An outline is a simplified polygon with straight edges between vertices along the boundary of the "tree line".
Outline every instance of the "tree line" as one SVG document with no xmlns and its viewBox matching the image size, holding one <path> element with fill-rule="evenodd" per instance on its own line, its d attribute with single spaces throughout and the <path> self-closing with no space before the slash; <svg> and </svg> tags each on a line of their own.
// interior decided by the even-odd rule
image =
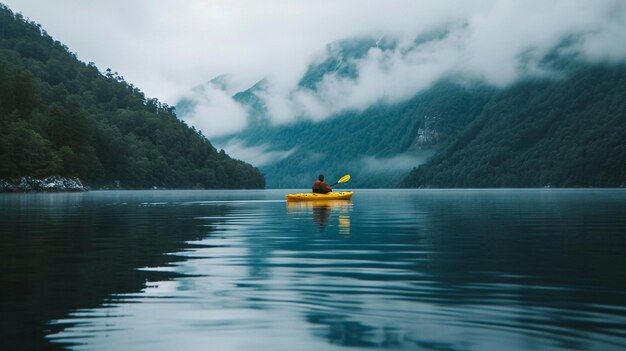
<svg viewBox="0 0 626 351">
<path fill-rule="evenodd" d="M 623 187 L 626 183 L 626 64 L 584 64 L 568 69 L 567 78 L 556 80 L 542 80 L 534 79 L 521 82 L 497 94 L 474 121 L 446 148 L 427 163 L 414 169 L 399 186 L 408 187 Z"/>
<path fill-rule="evenodd" d="M 12 12 L 8 7 L 0 4 L 0 178 L 11 178 L 26 175 L 41 177 L 52 175 L 77 176 L 90 186 L 99 187 L 147 188 L 152 187 L 175 188 L 262 188 L 266 185 L 263 175 L 255 168 L 241 161 L 232 159 L 223 150 L 217 151 L 202 133 L 177 118 L 174 108 L 153 98 L 148 98 L 135 86 L 125 81 L 123 77 L 109 69 L 101 73 L 93 63 L 83 64 L 66 46 L 50 37 L 41 26 L 24 18 L 21 14 Z"/>
</svg>

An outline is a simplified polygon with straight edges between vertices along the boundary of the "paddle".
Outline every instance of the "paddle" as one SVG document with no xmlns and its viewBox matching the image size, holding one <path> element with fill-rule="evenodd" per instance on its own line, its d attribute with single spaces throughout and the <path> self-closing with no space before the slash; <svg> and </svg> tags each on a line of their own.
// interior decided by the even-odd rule
<svg viewBox="0 0 626 351">
<path fill-rule="evenodd" d="M 348 182 L 351 178 L 352 177 L 348 174 L 345 175 L 339 179 L 337 183 L 332 184 L 331 187 L 336 185 L 342 183 Z"/>
</svg>

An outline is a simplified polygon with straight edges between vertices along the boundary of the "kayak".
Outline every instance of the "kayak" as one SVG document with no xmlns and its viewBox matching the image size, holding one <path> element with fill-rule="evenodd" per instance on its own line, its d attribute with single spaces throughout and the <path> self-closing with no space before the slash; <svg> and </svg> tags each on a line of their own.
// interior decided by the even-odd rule
<svg viewBox="0 0 626 351">
<path fill-rule="evenodd" d="M 331 192 L 326 194 L 314 193 L 307 193 L 289 194 L 288 193 L 286 197 L 287 201 L 309 201 L 332 200 L 350 200 L 354 192 Z"/>
<path fill-rule="evenodd" d="M 350 200 L 354 192 L 347 191 L 345 192 L 331 192 L 326 194 L 312 193 L 307 193 L 289 194 L 288 193 L 286 197 L 287 201 L 309 201 L 332 200 Z"/>
</svg>

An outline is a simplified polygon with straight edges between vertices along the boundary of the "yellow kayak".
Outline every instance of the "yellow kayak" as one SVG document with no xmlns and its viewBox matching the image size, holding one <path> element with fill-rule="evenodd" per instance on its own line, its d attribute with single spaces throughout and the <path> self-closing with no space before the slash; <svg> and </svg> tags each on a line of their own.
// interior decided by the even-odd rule
<svg viewBox="0 0 626 351">
<path fill-rule="evenodd" d="M 354 192 L 346 191 L 344 192 L 331 192 L 326 194 L 312 193 L 307 193 L 289 194 L 288 193 L 286 197 L 287 201 L 303 201 L 338 200 L 350 200 Z"/>
</svg>

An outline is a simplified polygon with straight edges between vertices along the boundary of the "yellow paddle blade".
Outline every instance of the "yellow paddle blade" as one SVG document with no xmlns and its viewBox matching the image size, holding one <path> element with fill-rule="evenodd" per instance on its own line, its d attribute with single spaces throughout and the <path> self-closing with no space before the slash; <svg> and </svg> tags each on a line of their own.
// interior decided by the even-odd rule
<svg viewBox="0 0 626 351">
<path fill-rule="evenodd" d="M 345 175 L 339 179 L 337 183 L 339 184 L 340 183 L 344 183 L 349 181 L 351 177 L 349 174 L 347 174 Z"/>
</svg>

